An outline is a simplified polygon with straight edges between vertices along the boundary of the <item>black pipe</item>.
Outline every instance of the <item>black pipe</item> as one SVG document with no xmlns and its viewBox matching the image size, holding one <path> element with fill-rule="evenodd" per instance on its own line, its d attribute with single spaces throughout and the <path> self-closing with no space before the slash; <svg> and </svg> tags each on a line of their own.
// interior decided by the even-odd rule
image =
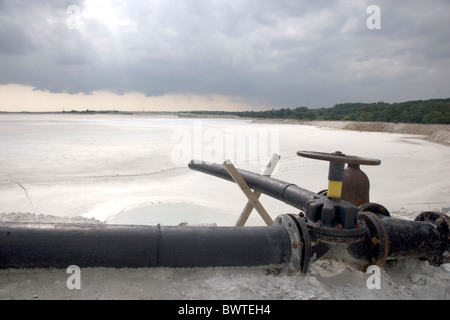
<svg viewBox="0 0 450 320">
<path fill-rule="evenodd" d="M 428 212 L 420 215 L 415 221 L 402 220 L 390 218 L 388 214 L 379 213 L 377 208 L 382 206 L 374 204 L 367 207 L 363 206 L 359 208 L 349 202 L 332 199 L 301 188 L 293 184 L 240 169 L 237 170 L 250 188 L 284 202 L 306 212 L 304 218 L 307 223 L 309 236 L 312 240 L 311 252 L 317 256 L 324 256 L 339 243 L 346 249 L 338 252 L 342 259 L 351 258 L 381 265 L 387 260 L 411 257 L 426 258 L 437 265 L 448 260 L 448 253 L 450 241 L 449 236 L 450 219 L 439 213 Z M 192 160 L 189 164 L 189 168 L 233 182 L 235 182 L 223 165 L 209 163 L 196 160 Z M 343 255 L 342 251 L 347 251 L 347 255 Z"/>
<path fill-rule="evenodd" d="M 450 219 L 442 213 L 434 212 L 425 212 L 421 214 L 413 221 L 392 218 L 388 215 L 370 212 L 361 212 L 359 217 L 367 226 L 367 239 L 364 251 L 367 259 L 371 264 L 377 264 L 381 265 L 387 260 L 394 260 L 402 258 L 418 258 L 427 259 L 432 264 L 438 265 L 448 261 L 448 252 L 450 249 L 450 244 L 449 231 Z"/>
<path fill-rule="evenodd" d="M 289 261 L 291 253 L 291 241 L 288 233 L 283 226 L 260 227 L 224 227 L 154 226 L 66 224 L 1 223 L 0 228 L 0 268 L 66 268 L 71 265 L 82 267 L 127 267 L 131 268 L 148 267 L 198 267 L 221 266 L 283 266 Z"/>
<path fill-rule="evenodd" d="M 272 226 L 254 227 L 135 226 L 131 225 L 83 224 L 36 224 L 11 222 L 0 224 L 0 268 L 66 268 L 71 265 L 82 267 L 113 267 L 117 268 L 164 267 L 182 268 L 187 267 L 199 267 L 266 266 L 272 268 L 287 268 L 289 273 L 306 272 L 310 259 L 314 258 L 332 257 L 353 263 L 358 262 L 362 266 L 372 264 L 382 265 L 387 260 L 403 258 L 424 258 L 437 265 L 448 262 L 449 240 L 449 221 L 445 215 L 427 213 L 430 218 L 411 221 L 382 217 L 370 212 L 363 212 L 360 216 L 359 222 L 363 225 L 359 233 L 347 230 L 334 230 L 306 222 L 305 216 L 293 215 L 282 215 L 277 218 Z"/>
<path fill-rule="evenodd" d="M 349 202 L 333 200 L 326 196 L 315 193 L 297 186 L 297 185 L 237 168 L 239 173 L 250 188 L 257 191 L 279 200 L 298 209 L 307 213 L 309 221 L 319 222 L 329 227 L 335 227 L 338 225 L 345 229 L 353 229 L 357 221 L 358 208 Z M 234 180 L 223 165 L 204 162 L 196 160 L 192 160 L 189 164 L 190 169 L 215 176 L 229 181 L 234 182 Z"/>
<path fill-rule="evenodd" d="M 308 206 L 309 201 L 313 200 L 318 194 L 302 188 L 294 184 L 286 182 L 266 176 L 257 174 L 252 172 L 240 169 L 237 169 L 240 174 L 250 188 L 286 203 L 301 210 L 306 211 Z M 195 160 L 192 160 L 188 165 L 190 169 L 215 176 L 232 182 L 235 182 L 223 165 L 222 165 Z"/>
<path fill-rule="evenodd" d="M 158 247 L 159 231 L 157 227 L 108 225 L 98 224 L 42 224 L 15 223 L 1 223 L 0 228 L 0 268 L 66 268 L 71 265 L 77 265 L 81 267 L 98 267 L 102 266 L 119 267 L 156 267 L 158 263 Z"/>
<path fill-rule="evenodd" d="M 158 265 L 164 267 L 199 267 L 222 266 L 248 266 L 269 265 L 278 266 L 286 264 L 290 257 L 290 237 L 283 226 L 272 226 L 270 227 L 184 227 L 161 227 L 160 251 Z"/>
<path fill-rule="evenodd" d="M 388 259 L 394 259 L 412 257 L 417 257 L 417 258 L 434 256 L 439 255 L 446 249 L 443 245 L 442 236 L 434 224 L 421 222 L 400 220 L 400 219 L 387 218 L 383 220 L 389 242 Z"/>
<path fill-rule="evenodd" d="M 148 267 L 196 267 L 267 266 L 273 268 L 287 267 L 289 273 L 305 272 L 313 256 L 319 258 L 329 256 L 351 262 L 359 262 L 363 265 L 374 264 L 382 265 L 386 260 L 411 257 L 426 258 L 434 264 L 441 264 L 449 261 L 450 252 L 450 218 L 438 212 L 424 212 L 413 221 L 392 219 L 382 205 L 370 204 L 357 207 L 350 203 L 319 195 L 289 183 L 243 170 L 238 170 L 250 188 L 282 201 L 306 212 L 298 215 L 280 215 L 271 226 L 257 227 L 231 227 L 145 226 L 94 224 L 54 224 L 0 223 L 0 268 L 66 268 L 71 265 L 82 267 L 127 267 L 131 268 Z M 234 181 L 222 165 L 191 161 L 189 167 L 230 181 Z"/>
</svg>

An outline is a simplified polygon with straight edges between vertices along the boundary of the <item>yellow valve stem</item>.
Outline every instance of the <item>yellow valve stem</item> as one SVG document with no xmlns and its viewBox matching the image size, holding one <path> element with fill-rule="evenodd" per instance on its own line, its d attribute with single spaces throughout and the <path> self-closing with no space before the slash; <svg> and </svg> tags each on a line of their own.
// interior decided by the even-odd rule
<svg viewBox="0 0 450 320">
<path fill-rule="evenodd" d="M 329 180 L 328 182 L 328 186 L 327 195 L 328 197 L 337 199 L 341 199 L 342 187 L 342 181 L 335 181 Z"/>
</svg>

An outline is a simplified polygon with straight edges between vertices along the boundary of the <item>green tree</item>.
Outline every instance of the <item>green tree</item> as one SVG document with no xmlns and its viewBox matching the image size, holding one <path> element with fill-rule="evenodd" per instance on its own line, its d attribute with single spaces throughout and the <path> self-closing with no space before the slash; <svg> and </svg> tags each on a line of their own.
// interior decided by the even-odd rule
<svg viewBox="0 0 450 320">
<path fill-rule="evenodd" d="M 436 111 L 432 111 L 424 116 L 422 120 L 423 123 L 445 123 L 445 120 L 444 115 L 442 112 L 438 111 L 434 110 Z"/>
<path fill-rule="evenodd" d="M 357 117 L 357 121 L 374 121 L 375 118 L 375 114 L 372 112 L 363 112 Z"/>
</svg>

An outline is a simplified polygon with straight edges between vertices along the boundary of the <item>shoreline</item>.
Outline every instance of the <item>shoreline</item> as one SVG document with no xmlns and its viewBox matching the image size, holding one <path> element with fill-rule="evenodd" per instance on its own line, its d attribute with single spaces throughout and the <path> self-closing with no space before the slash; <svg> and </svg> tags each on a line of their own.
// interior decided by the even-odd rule
<svg viewBox="0 0 450 320">
<path fill-rule="evenodd" d="M 120 116 L 148 116 L 152 117 L 165 116 L 171 116 L 181 118 L 228 119 L 241 120 L 245 120 L 251 123 L 306 125 L 315 126 L 321 128 L 325 128 L 365 132 L 378 132 L 402 134 L 417 135 L 416 139 L 420 139 L 446 146 L 450 146 L 450 124 L 434 124 L 412 123 L 373 122 L 350 121 L 334 120 L 305 120 L 272 118 L 260 118 L 240 117 L 235 115 L 199 114 L 194 114 L 182 112 L 132 112 L 128 113 L 122 112 L 101 112 L 87 113 L 83 112 L 75 113 L 67 112 L 63 113 L 55 112 L 29 113 L 0 112 L 0 115 L 5 114 L 52 114 L 75 115 L 105 115 L 109 116 L 113 115 Z"/>
<path fill-rule="evenodd" d="M 246 120 L 252 123 L 285 124 L 311 125 L 312 126 L 336 129 L 358 131 L 394 133 L 401 134 L 408 134 L 422 136 L 424 140 L 446 146 L 450 146 L 450 124 L 430 124 L 408 123 L 374 122 L 345 121 L 337 120 L 305 120 L 289 119 L 267 118 L 257 118 L 241 117 L 234 115 L 216 115 L 200 114 L 178 113 L 178 117 L 185 118 L 229 119 Z M 421 137 L 417 137 L 419 140 Z"/>
<path fill-rule="evenodd" d="M 293 124 L 306 125 L 336 129 L 356 131 L 393 133 L 402 134 L 408 134 L 422 136 L 424 140 L 440 144 L 446 146 L 450 146 L 450 125 L 444 124 L 425 124 L 403 123 L 375 122 L 340 121 L 306 121 L 290 119 L 261 119 L 243 118 L 252 122 L 259 123 Z"/>
</svg>

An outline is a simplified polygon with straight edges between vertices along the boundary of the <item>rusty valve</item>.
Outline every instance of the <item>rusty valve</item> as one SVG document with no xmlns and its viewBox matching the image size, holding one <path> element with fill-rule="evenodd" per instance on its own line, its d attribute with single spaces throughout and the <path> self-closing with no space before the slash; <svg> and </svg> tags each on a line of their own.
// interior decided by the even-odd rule
<svg viewBox="0 0 450 320">
<path fill-rule="evenodd" d="M 308 158 L 321 160 L 325 160 L 330 162 L 328 178 L 328 185 L 327 196 L 331 198 L 344 200 L 352 203 L 358 206 L 363 204 L 369 202 L 369 192 L 370 184 L 367 175 L 360 169 L 360 165 L 381 165 L 381 160 L 346 155 L 339 151 L 332 153 L 328 153 L 308 151 L 298 151 L 297 155 Z M 345 163 L 349 164 L 344 171 Z"/>
</svg>

